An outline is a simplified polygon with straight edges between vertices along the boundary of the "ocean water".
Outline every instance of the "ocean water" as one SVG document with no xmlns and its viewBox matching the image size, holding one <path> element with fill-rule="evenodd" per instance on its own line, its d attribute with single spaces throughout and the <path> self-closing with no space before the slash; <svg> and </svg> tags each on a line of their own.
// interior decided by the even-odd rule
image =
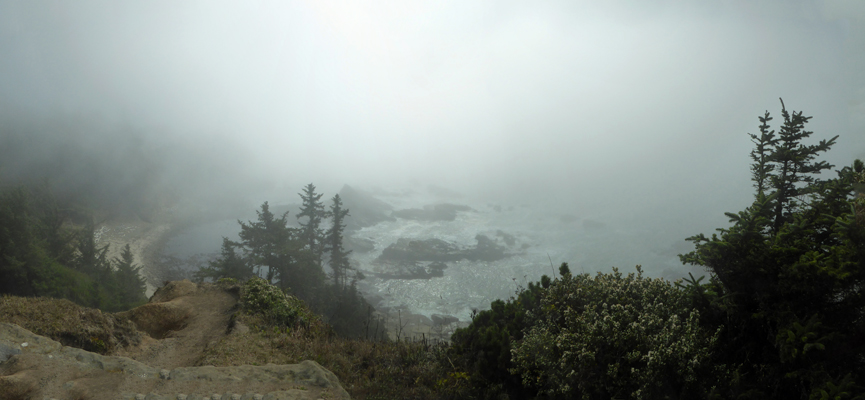
<svg viewBox="0 0 865 400">
<path fill-rule="evenodd" d="M 435 314 L 451 315 L 467 322 L 473 310 L 489 309 L 490 301 L 512 297 L 519 288 L 539 280 L 543 274 L 555 277 L 562 262 L 568 262 L 572 273 L 610 272 L 615 266 L 623 273 L 636 272 L 636 265 L 641 264 L 645 276 L 674 279 L 684 276 L 693 269 L 683 267 L 676 254 L 690 249 L 682 237 L 668 235 L 655 229 L 643 229 L 633 226 L 620 226 L 604 222 L 604 215 L 584 217 L 552 213 L 546 207 L 530 205 L 504 206 L 488 204 L 469 204 L 475 211 L 460 212 L 454 221 L 418 221 L 397 219 L 361 229 L 352 235 L 374 241 L 375 251 L 352 255 L 355 266 L 369 277 L 358 284 L 363 293 L 382 297 L 378 307 L 394 310 L 401 309 L 428 316 Z M 382 270 L 373 263 L 384 248 L 401 238 L 420 239 L 439 239 L 469 247 L 476 243 L 475 235 L 482 234 L 496 240 L 498 231 L 511 235 L 517 240 L 509 250 L 513 256 L 494 262 L 464 260 L 448 264 L 443 277 L 427 279 L 381 279 L 370 274 Z M 403 196 L 396 198 L 379 197 L 399 208 L 420 207 L 425 199 Z"/>
<path fill-rule="evenodd" d="M 456 199 L 448 202 L 471 206 L 473 211 L 459 212 L 454 221 L 423 221 L 399 219 L 360 229 L 347 235 L 372 241 L 375 246 L 374 251 L 351 254 L 352 265 L 368 277 L 358 283 L 358 288 L 381 310 L 403 310 L 429 317 L 435 314 L 450 315 L 469 322 L 472 310 L 488 309 L 491 301 L 512 297 L 519 288 L 539 280 L 542 275 L 558 276 L 559 264 L 568 262 L 572 273 L 611 272 L 614 266 L 624 273 L 636 272 L 635 266 L 640 263 L 645 276 L 675 279 L 700 270 L 683 266 L 675 255 L 692 249 L 680 232 L 646 227 L 615 219 L 614 215 L 574 215 L 557 213 L 542 205 L 497 205 Z M 508 248 L 510 257 L 494 262 L 464 260 L 448 263 L 443 276 L 426 279 L 386 279 L 374 275 L 384 268 L 374 262 L 384 249 L 401 238 L 418 239 L 441 239 L 467 248 L 476 245 L 476 235 L 483 234 L 505 246 L 500 231 L 512 236 L 516 242 Z M 236 218 L 194 226 L 172 237 L 163 252 L 183 258 L 197 253 L 218 253 L 224 235 L 236 241 L 239 228 Z M 441 201 L 423 194 L 376 195 L 396 209 L 418 208 Z"/>
</svg>

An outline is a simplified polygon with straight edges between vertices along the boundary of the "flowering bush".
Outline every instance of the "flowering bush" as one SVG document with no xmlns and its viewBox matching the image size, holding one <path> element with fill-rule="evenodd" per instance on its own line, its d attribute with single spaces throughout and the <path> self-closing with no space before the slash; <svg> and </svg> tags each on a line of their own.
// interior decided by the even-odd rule
<svg viewBox="0 0 865 400">
<path fill-rule="evenodd" d="M 320 318 L 310 311 L 303 301 L 293 296 L 287 294 L 277 287 L 270 284 L 262 278 L 255 277 L 248 280 L 243 286 L 241 293 L 241 303 L 244 310 L 250 315 L 259 314 L 268 319 L 273 325 L 292 326 L 302 323 L 308 323 Z"/>
<path fill-rule="evenodd" d="M 662 398 L 704 398 L 707 391 L 702 377 L 712 372 L 708 361 L 718 333 L 709 332 L 700 327 L 698 311 L 690 308 L 687 294 L 665 280 L 644 278 L 638 265 L 638 273 L 624 276 L 616 270 L 611 274 L 599 274 L 593 278 L 586 274 L 573 276 L 568 273 L 551 284 L 537 311 L 536 321 L 512 350 L 515 373 L 520 374 L 525 385 L 537 388 L 544 395 L 586 399 L 603 398 L 657 399 Z"/>
</svg>

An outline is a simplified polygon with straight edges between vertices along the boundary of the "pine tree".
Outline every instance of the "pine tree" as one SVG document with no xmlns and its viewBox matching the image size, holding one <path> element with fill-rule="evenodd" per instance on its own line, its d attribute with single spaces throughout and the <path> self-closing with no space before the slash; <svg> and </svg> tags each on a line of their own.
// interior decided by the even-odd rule
<svg viewBox="0 0 865 400">
<path fill-rule="evenodd" d="M 109 245 L 99 247 L 96 243 L 96 234 L 95 225 L 91 219 L 86 223 L 84 228 L 78 234 L 76 246 L 77 253 L 72 263 L 75 269 L 88 275 L 96 279 L 105 275 L 111 271 L 111 267 L 107 255 Z"/>
<path fill-rule="evenodd" d="M 0 293 L 11 294 L 22 296 L 32 296 L 37 294 L 37 289 L 33 287 L 39 271 L 46 262 L 47 258 L 37 231 L 37 220 L 33 214 L 30 192 L 23 187 L 17 187 L 4 190 L 0 194 L 0 278 Z"/>
<path fill-rule="evenodd" d="M 245 223 L 238 221 L 241 227 L 240 238 L 248 260 L 255 270 L 255 276 L 261 276 L 261 267 L 267 267 L 266 278 L 271 284 L 280 273 L 284 273 L 286 268 L 285 255 L 287 243 L 291 240 L 292 232 L 287 226 L 287 212 L 278 218 L 270 212 L 268 202 L 264 202 L 261 207 L 261 211 L 256 211 L 258 218 L 256 222 Z"/>
<path fill-rule="evenodd" d="M 769 113 L 760 118 L 760 137 L 751 135 L 756 147 L 752 154 L 752 178 L 756 191 L 754 203 L 744 211 L 726 214 L 733 225 L 708 238 L 703 233 L 687 239 L 695 243 L 696 250 L 679 258 L 685 263 L 704 266 L 713 274 L 710 283 L 695 291 L 696 304 L 708 305 L 701 313 L 712 325 L 724 327 L 717 363 L 736 367 L 737 380 L 731 389 L 734 393 L 775 398 L 813 396 L 828 388 L 852 384 L 845 376 L 865 373 L 865 347 L 858 338 L 865 337 L 865 325 L 860 317 L 865 305 L 865 225 L 856 221 L 856 208 L 851 197 L 855 175 L 854 169 L 845 166 L 834 179 L 820 180 L 814 176 L 833 166 L 815 159 L 834 144 L 837 136 L 814 145 L 802 144 L 812 133 L 803 128 L 809 119 L 800 112 L 788 113 L 782 103 L 783 124 L 777 137 L 768 129 Z"/>
<path fill-rule="evenodd" d="M 782 115 L 784 122 L 778 134 L 778 139 L 770 142 L 769 160 L 774 166 L 773 170 L 766 174 L 772 191 L 769 195 L 775 194 L 773 201 L 774 214 L 773 219 L 773 230 L 776 234 L 785 223 L 789 222 L 792 213 L 799 210 L 804 199 L 800 200 L 799 196 L 808 196 L 816 190 L 815 175 L 834 166 L 825 161 L 813 161 L 819 154 L 828 151 L 837 139 L 837 135 L 827 141 L 822 139 L 817 145 L 805 145 L 801 142 L 811 136 L 813 132 L 804 130 L 804 125 L 813 117 L 806 117 L 800 112 L 788 113 L 782 100 Z"/>
<path fill-rule="evenodd" d="M 330 215 L 332 219 L 332 225 L 326 234 L 326 249 L 330 255 L 329 264 L 332 270 L 332 277 L 335 285 L 342 287 L 346 286 L 348 282 L 348 272 L 351 268 L 348 256 L 351 251 L 346 251 L 343 246 L 343 233 L 345 228 L 344 219 L 349 213 L 349 209 L 343 209 L 343 205 L 340 197 L 338 194 L 333 197 L 330 209 Z"/>
<path fill-rule="evenodd" d="M 313 257 L 313 262 L 320 266 L 323 252 L 324 232 L 321 226 L 322 220 L 328 216 L 324 205 L 320 200 L 323 195 L 315 193 L 315 186 L 310 182 L 299 195 L 302 200 L 301 210 L 296 216 L 301 226 L 299 233 L 300 238 Z M 300 221 L 305 216 L 306 222 Z"/>
<path fill-rule="evenodd" d="M 244 281 L 254 276 L 252 268 L 245 259 L 239 256 L 235 249 L 240 245 L 224 237 L 221 249 L 221 254 L 219 258 L 210 262 L 208 266 L 200 269 L 194 276 L 198 279 L 210 278 L 216 280 L 223 278 L 229 278 Z"/>
<path fill-rule="evenodd" d="M 141 266 L 134 264 L 134 257 L 129 244 L 126 244 L 120 257 L 114 260 L 116 270 L 115 274 L 118 287 L 118 292 L 117 303 L 119 309 L 128 309 L 138 304 L 146 301 L 145 293 L 146 289 L 145 279 L 140 274 Z"/>
</svg>

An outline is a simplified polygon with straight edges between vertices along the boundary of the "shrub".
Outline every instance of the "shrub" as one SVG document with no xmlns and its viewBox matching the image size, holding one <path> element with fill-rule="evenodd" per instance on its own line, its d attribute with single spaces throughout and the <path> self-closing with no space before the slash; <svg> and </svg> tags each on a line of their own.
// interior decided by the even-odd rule
<svg viewBox="0 0 865 400">
<path fill-rule="evenodd" d="M 517 292 L 517 296 L 506 301 L 496 300 L 491 303 L 491 309 L 476 313 L 468 327 L 457 329 L 451 338 L 452 344 L 448 355 L 453 358 L 454 370 L 443 386 L 466 387 L 479 398 L 500 398 L 503 394 L 524 399 L 528 394 L 518 375 L 513 375 L 510 371 L 514 366 L 511 360 L 511 348 L 513 342 L 522 339 L 524 330 L 531 325 L 526 314 L 539 306 L 544 286 L 549 286 L 549 277 L 543 276 L 541 284 L 528 283 L 528 288 L 522 288 Z M 563 268 L 567 270 L 567 264 L 563 264 Z M 442 362 L 449 363 L 449 359 Z"/>
<path fill-rule="evenodd" d="M 241 290 L 241 305 L 245 312 L 251 315 L 259 315 L 266 319 L 270 324 L 277 326 L 290 327 L 300 324 L 306 324 L 318 320 L 319 316 L 310 311 L 303 301 L 282 291 L 261 278 L 256 277 L 246 281 Z"/>
<path fill-rule="evenodd" d="M 700 328 L 698 311 L 690 309 L 688 294 L 663 280 L 643 278 L 638 265 L 637 273 L 624 276 L 617 270 L 610 274 L 599 273 L 594 279 L 587 274 L 575 275 L 563 274 L 563 278 L 552 283 L 542 299 L 535 322 L 525 333 L 523 340 L 515 344 L 512 351 L 515 373 L 520 374 L 524 385 L 538 389 L 541 394 L 557 397 L 592 399 L 605 398 L 659 399 L 664 398 L 702 398 L 708 395 L 707 382 L 712 369 L 708 362 L 717 334 Z"/>
</svg>

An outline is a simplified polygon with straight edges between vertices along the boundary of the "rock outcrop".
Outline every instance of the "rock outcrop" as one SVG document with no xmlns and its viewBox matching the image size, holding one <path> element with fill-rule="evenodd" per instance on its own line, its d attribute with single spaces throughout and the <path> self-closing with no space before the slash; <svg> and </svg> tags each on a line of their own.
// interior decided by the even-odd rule
<svg viewBox="0 0 865 400">
<path fill-rule="evenodd" d="M 336 376 L 313 361 L 305 361 L 299 364 L 254 366 L 220 367 L 209 366 L 176 368 L 169 370 L 152 367 L 126 357 L 106 356 L 62 345 L 55 341 L 32 333 L 14 324 L 0 323 L 0 398 L 49 398 L 112 399 L 122 398 L 171 399 L 217 398 L 226 399 L 316 399 L 321 398 L 348 399 L 349 395 L 340 385 Z"/>
<path fill-rule="evenodd" d="M 149 303 L 115 316 L 120 321 L 135 325 L 145 338 L 139 343 L 128 343 L 108 356 L 65 345 L 50 338 L 38 335 L 14 323 L 0 322 L 0 399 L 212 399 L 350 399 L 335 375 L 313 361 L 304 361 L 298 364 L 253 366 L 249 365 L 215 367 L 198 363 L 207 347 L 239 328 L 230 329 L 229 321 L 237 302 L 236 294 L 212 285 L 181 281 L 170 283 L 156 292 Z M 59 339 L 63 338 L 62 330 L 48 330 Z M 19 322 L 43 329 L 42 325 L 24 321 Z M 114 329 L 115 333 L 127 337 L 126 331 Z"/>
<path fill-rule="evenodd" d="M 369 194 L 360 190 L 355 189 L 348 185 L 344 185 L 342 189 L 339 191 L 339 195 L 343 202 L 344 208 L 349 210 L 349 214 L 345 220 L 347 231 L 352 231 L 377 224 L 381 222 L 396 220 L 391 214 L 393 207 L 389 204 L 376 198 Z"/>
<path fill-rule="evenodd" d="M 475 247 L 464 248 L 456 244 L 439 239 L 428 239 L 416 240 L 405 238 L 401 238 L 383 250 L 381 255 L 375 260 L 380 263 L 417 262 L 421 261 L 442 262 L 451 262 L 465 259 L 473 261 L 495 261 L 503 259 L 512 255 L 507 253 L 505 247 L 498 244 L 487 236 L 479 234 L 475 238 L 477 242 Z"/>
<path fill-rule="evenodd" d="M 393 216 L 404 219 L 427 221 L 453 221 L 456 219 L 458 212 L 463 212 L 474 211 L 471 207 L 465 205 L 461 205 L 446 203 L 440 204 L 428 205 L 421 209 L 415 208 L 398 210 L 393 212 Z"/>
</svg>

